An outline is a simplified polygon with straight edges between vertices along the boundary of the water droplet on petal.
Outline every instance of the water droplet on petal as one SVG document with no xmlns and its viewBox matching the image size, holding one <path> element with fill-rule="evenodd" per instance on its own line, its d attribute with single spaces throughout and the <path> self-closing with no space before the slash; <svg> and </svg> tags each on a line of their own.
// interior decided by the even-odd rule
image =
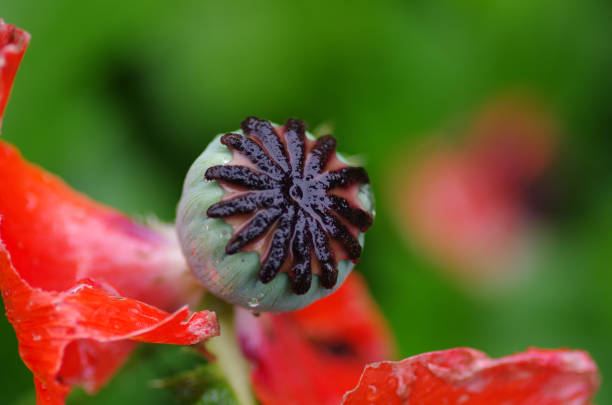
<svg viewBox="0 0 612 405">
<path fill-rule="evenodd" d="M 25 197 L 26 197 L 26 204 L 25 208 L 29 211 L 33 211 L 36 207 L 38 202 L 36 195 L 35 195 L 31 193 L 27 193 Z"/>
<path fill-rule="evenodd" d="M 389 390 L 393 390 L 397 389 L 398 385 L 398 381 L 396 377 L 395 377 L 392 376 L 387 379 L 386 384 Z"/>
<path fill-rule="evenodd" d="M 369 401 L 373 401 L 377 399 L 378 397 L 377 387 L 374 385 L 369 385 L 367 389 L 366 400 Z"/>
<path fill-rule="evenodd" d="M 468 401 L 469 399 L 469 395 L 467 394 L 463 394 L 459 399 L 458 397 L 457 404 L 462 404 Z"/>
</svg>

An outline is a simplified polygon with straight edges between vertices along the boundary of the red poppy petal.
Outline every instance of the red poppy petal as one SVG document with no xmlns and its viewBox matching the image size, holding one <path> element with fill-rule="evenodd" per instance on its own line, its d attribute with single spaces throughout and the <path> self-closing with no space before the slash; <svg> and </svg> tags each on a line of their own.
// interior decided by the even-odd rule
<svg viewBox="0 0 612 405">
<path fill-rule="evenodd" d="M 46 384 L 34 377 L 34 381 L 36 393 L 36 405 L 64 405 L 65 399 L 68 395 L 70 391 L 70 388 L 60 384 L 56 383 L 50 384 Z"/>
<path fill-rule="evenodd" d="M 15 75 L 30 39 L 30 35 L 26 32 L 10 24 L 6 24 L 0 18 L 0 126 L 1 128 L 3 113 L 9 97 Z"/>
<path fill-rule="evenodd" d="M 99 388 L 125 360 L 133 347 L 133 343 L 125 340 L 107 343 L 112 340 L 125 339 L 180 343 L 197 332 L 199 324 L 206 324 L 199 314 L 183 325 L 187 312 L 185 308 L 171 316 L 163 311 L 173 311 L 188 302 L 201 291 L 187 270 L 174 233 L 158 232 L 138 224 L 114 210 L 96 203 L 71 189 L 59 179 L 26 162 L 12 146 L 0 141 L 0 182 L 3 190 L 0 194 L 0 243 L 5 262 L 0 268 L 7 315 L 13 324 L 20 342 L 20 352 L 24 361 L 39 380 L 36 384 L 40 402 L 47 396 L 59 403 L 71 385 L 80 384 L 91 390 Z M 126 324 L 113 326 L 116 330 L 99 329 L 109 324 L 95 325 L 96 318 L 87 321 L 86 315 L 101 314 L 76 298 L 93 299 L 93 292 L 101 294 L 100 299 L 120 309 L 123 303 L 133 305 L 120 314 Z M 34 314 L 20 295 L 40 300 L 45 311 Z M 44 338 L 52 332 L 57 334 L 58 349 L 47 351 L 48 343 Z M 78 330 L 73 323 L 78 321 L 85 332 L 73 336 Z M 138 316 L 144 316 L 146 323 L 136 324 Z M 80 284 L 87 285 L 78 293 L 73 289 Z M 29 323 L 32 316 L 43 317 L 40 321 Z M 109 298 L 118 295 L 129 299 L 123 301 Z M 130 333 L 121 328 L 134 328 Z M 174 334 L 182 330 L 183 337 Z M 51 356 L 44 361 L 46 352 Z M 8 285 L 7 277 L 14 281 Z M 48 306 L 52 301 L 58 306 Z"/>
<path fill-rule="evenodd" d="M 97 342 L 113 342 L 127 339 L 158 343 L 189 345 L 220 334 L 215 314 L 207 311 L 190 314 L 186 306 L 171 314 L 139 301 L 120 297 L 90 280 L 83 280 L 70 289 L 62 292 L 46 291 L 32 287 L 22 279 L 12 265 L 9 253 L 0 245 L 0 283 L 8 317 L 14 328 L 19 342 L 19 350 L 24 363 L 34 372 L 39 401 L 51 403 L 62 403 L 71 386 L 81 382 L 93 390 L 105 382 L 120 365 L 132 347 L 121 341 L 117 347 L 106 346 L 101 349 Z M 73 353 L 67 367 L 62 368 L 63 356 Z M 65 351 L 71 342 L 77 342 L 79 346 L 71 346 L 71 352 Z M 79 362 L 78 368 L 70 367 Z M 112 357 L 100 357 L 111 353 Z M 73 355 L 78 352 L 78 359 Z M 95 342 L 81 341 L 87 339 Z"/>
<path fill-rule="evenodd" d="M 498 359 L 491 359 L 481 352 L 466 347 L 418 355 L 398 362 L 384 362 L 367 365 L 357 387 L 346 394 L 343 404 L 348 405 L 370 404 L 437 405 L 493 405 L 497 404 L 530 405 L 588 405 L 599 385 L 598 368 L 588 354 L 582 351 L 530 349 L 526 352 L 512 355 Z"/>
<path fill-rule="evenodd" d="M 236 320 L 239 340 L 243 351 L 254 367 L 251 376 L 255 392 L 261 403 L 265 405 L 278 404 L 338 404 L 345 392 L 356 384 L 365 364 L 393 356 L 393 343 L 385 322 L 370 296 L 363 280 L 354 271 L 336 292 L 298 312 L 279 314 L 263 314 L 257 317 L 245 310 L 238 310 Z"/>
<path fill-rule="evenodd" d="M 83 195 L 74 191 L 58 178 L 25 161 L 14 147 L 0 140 L 0 183 L 3 191 L 0 195 L 0 239 L 11 256 L 12 263 L 19 274 L 30 286 L 49 291 L 63 291 L 85 278 L 95 279 L 99 283 L 115 286 L 124 296 L 142 301 L 168 311 L 172 311 L 183 305 L 200 290 L 187 268 L 173 230 L 165 233 L 156 231 L 136 223 L 117 211 L 97 203 Z"/>
</svg>

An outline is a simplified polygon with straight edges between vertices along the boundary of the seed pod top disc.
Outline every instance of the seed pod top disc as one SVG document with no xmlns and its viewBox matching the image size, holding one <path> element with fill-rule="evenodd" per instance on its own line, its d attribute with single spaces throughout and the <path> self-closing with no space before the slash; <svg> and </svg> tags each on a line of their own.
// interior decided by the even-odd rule
<svg viewBox="0 0 612 405">
<path fill-rule="evenodd" d="M 208 290 L 228 302 L 260 312 L 281 312 L 299 309 L 327 295 L 340 286 L 360 256 L 363 244 L 363 234 L 373 222 L 373 202 L 368 176 L 363 168 L 350 166 L 335 150 L 336 142 L 330 134 L 316 139 L 306 131 L 303 121 L 289 118 L 281 127 L 252 116 L 243 121 L 240 131 L 217 136 L 193 164 L 187 175 L 178 209 L 177 228 L 184 254 L 193 273 Z"/>
</svg>

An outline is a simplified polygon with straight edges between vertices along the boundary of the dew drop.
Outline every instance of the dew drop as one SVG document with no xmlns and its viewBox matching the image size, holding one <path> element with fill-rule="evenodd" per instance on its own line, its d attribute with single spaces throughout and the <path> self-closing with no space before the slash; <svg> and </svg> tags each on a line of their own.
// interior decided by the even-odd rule
<svg viewBox="0 0 612 405">
<path fill-rule="evenodd" d="M 367 389 L 366 400 L 369 401 L 373 401 L 377 399 L 378 397 L 377 387 L 374 385 L 369 385 Z"/>
<path fill-rule="evenodd" d="M 37 334 L 33 334 L 32 337 L 33 340 L 36 341 L 40 341 L 42 339 L 41 335 Z"/>
<path fill-rule="evenodd" d="M 248 302 L 248 306 L 251 308 L 257 308 L 259 305 L 260 304 L 258 299 L 256 298 L 251 298 Z"/>
<path fill-rule="evenodd" d="M 386 382 L 386 386 L 391 390 L 393 390 L 397 389 L 398 385 L 398 379 L 395 377 L 392 376 L 388 378 Z"/>
<path fill-rule="evenodd" d="M 27 211 L 32 211 L 36 208 L 38 201 L 36 195 L 31 193 L 27 193 L 26 196 L 26 203 L 25 207 Z"/>
</svg>

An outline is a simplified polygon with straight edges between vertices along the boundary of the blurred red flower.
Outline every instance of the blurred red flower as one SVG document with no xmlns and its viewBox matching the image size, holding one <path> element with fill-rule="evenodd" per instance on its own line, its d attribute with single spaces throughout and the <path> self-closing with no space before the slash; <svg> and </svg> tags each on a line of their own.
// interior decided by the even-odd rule
<svg viewBox="0 0 612 405">
<path fill-rule="evenodd" d="M 173 233 L 168 234 L 139 225 L 116 211 L 96 203 L 72 190 L 59 179 L 24 161 L 16 150 L 7 143 L 0 141 L 0 283 L 7 315 L 15 330 L 22 359 L 33 373 L 39 404 L 62 404 L 71 387 L 78 384 L 93 392 L 106 382 L 129 355 L 136 341 L 178 344 L 193 344 L 219 334 L 216 314 L 206 311 L 191 314 L 185 304 L 194 293 L 192 284 L 185 278 L 186 268 Z M 24 32 L 0 21 L 0 106 L 5 106 L 15 72 L 30 37 Z"/>
<path fill-rule="evenodd" d="M 429 145 L 414 162 L 407 163 L 405 159 L 392 171 L 399 174 L 393 178 L 389 195 L 393 198 L 395 210 L 409 236 L 434 259 L 464 279 L 477 284 L 515 277 L 521 262 L 530 252 L 526 247 L 530 240 L 532 220 L 527 201 L 535 183 L 551 165 L 554 157 L 557 132 L 549 116 L 535 103 L 524 97 L 508 96 L 489 105 L 477 116 L 468 132 L 468 138 L 456 146 L 443 144 Z"/>
</svg>

